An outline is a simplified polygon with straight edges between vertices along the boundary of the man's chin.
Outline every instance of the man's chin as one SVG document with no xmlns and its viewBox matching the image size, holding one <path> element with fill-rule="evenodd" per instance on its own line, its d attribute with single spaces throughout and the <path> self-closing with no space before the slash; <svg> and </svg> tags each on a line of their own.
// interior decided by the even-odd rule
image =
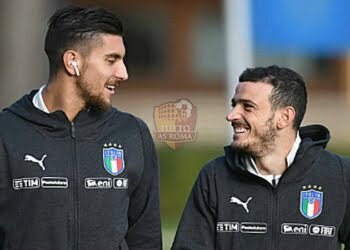
<svg viewBox="0 0 350 250">
<path fill-rule="evenodd" d="M 111 103 L 105 102 L 93 102 L 95 103 L 91 103 L 87 105 L 90 110 L 101 112 L 105 112 L 109 110 L 111 106 Z"/>
<path fill-rule="evenodd" d="M 238 151 L 245 154 L 253 154 L 252 150 L 251 149 L 250 145 L 245 144 L 243 143 L 239 143 L 235 141 L 234 140 L 231 144 L 231 147 L 237 151 Z"/>
<path fill-rule="evenodd" d="M 238 148 L 243 148 L 247 147 L 246 143 L 240 142 L 237 140 L 233 140 L 231 144 L 232 147 L 235 148 L 240 149 Z"/>
</svg>

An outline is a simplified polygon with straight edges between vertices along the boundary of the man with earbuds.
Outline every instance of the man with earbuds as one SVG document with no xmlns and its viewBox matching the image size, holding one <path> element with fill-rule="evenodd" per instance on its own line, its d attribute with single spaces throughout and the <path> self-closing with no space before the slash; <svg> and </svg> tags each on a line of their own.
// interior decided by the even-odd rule
<svg viewBox="0 0 350 250">
<path fill-rule="evenodd" d="M 50 19 L 45 41 L 45 51 L 49 59 L 50 73 L 48 83 L 38 90 L 34 90 L 0 113 L 0 249 L 26 250 L 109 249 L 162 249 L 159 201 L 159 168 L 154 144 L 146 124 L 140 119 L 111 107 L 111 98 L 115 94 L 120 83 L 128 79 L 128 74 L 124 62 L 125 51 L 122 24 L 116 16 L 105 9 L 75 7 L 71 6 L 57 10 Z"/>
<path fill-rule="evenodd" d="M 307 103 L 307 94 L 304 80 L 299 74 L 290 69 L 273 65 L 266 67 L 248 68 L 240 76 L 232 102 L 232 108 L 226 118 L 233 128 L 233 143 L 225 148 L 225 155 L 213 160 L 203 167 L 193 188 L 182 216 L 173 245 L 171 250 L 239 250 L 243 249 L 276 250 L 306 249 L 311 250 L 341 250 L 341 243 L 345 243 L 345 249 L 350 250 L 350 159 L 335 154 L 325 149 L 330 139 L 329 129 L 321 125 L 301 126 Z"/>
<path fill-rule="evenodd" d="M 78 68 L 78 65 L 76 61 L 71 61 L 70 65 L 73 66 L 74 70 L 75 70 L 76 76 L 80 76 L 80 72 Z"/>
</svg>

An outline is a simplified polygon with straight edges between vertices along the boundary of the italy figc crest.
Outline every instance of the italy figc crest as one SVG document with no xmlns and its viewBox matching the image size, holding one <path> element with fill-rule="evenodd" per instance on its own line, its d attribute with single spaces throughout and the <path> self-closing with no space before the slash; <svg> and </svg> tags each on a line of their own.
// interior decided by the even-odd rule
<svg viewBox="0 0 350 250">
<path fill-rule="evenodd" d="M 109 145 L 105 144 L 103 150 L 103 161 L 104 167 L 107 171 L 108 172 L 113 175 L 118 175 L 123 172 L 125 167 L 124 158 L 124 152 L 120 145 L 117 147 L 116 143 L 112 145 L 111 142 Z"/>
<path fill-rule="evenodd" d="M 312 189 L 301 191 L 300 200 L 300 211 L 303 216 L 309 219 L 313 219 L 317 217 L 321 214 L 322 210 L 323 202 L 323 193 L 324 192 L 315 190 L 318 188 Z"/>
</svg>

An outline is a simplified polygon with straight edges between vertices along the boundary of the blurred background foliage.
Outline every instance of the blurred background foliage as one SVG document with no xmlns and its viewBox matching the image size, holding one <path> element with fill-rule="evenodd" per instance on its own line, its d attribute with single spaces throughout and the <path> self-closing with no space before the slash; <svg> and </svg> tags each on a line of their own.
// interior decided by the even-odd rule
<svg viewBox="0 0 350 250">
<path fill-rule="evenodd" d="M 223 154 L 223 149 L 218 147 L 210 147 L 206 146 L 185 148 L 179 149 L 175 151 L 166 146 L 158 147 L 159 160 L 161 167 L 161 195 L 162 213 L 165 218 L 170 218 L 170 222 L 176 223 L 180 212 L 184 207 L 187 197 L 190 192 L 194 182 L 202 166 L 209 161 Z"/>
</svg>

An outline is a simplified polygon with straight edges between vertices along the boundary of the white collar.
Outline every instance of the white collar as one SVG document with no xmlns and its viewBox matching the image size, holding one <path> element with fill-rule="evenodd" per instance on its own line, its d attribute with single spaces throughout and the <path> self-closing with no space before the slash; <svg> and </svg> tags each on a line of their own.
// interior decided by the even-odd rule
<svg viewBox="0 0 350 250">
<path fill-rule="evenodd" d="M 46 85 L 43 85 L 39 90 L 34 96 L 32 100 L 34 106 L 38 109 L 46 113 L 50 113 L 47 107 L 44 102 L 43 98 L 42 97 L 42 92 Z"/>
</svg>

